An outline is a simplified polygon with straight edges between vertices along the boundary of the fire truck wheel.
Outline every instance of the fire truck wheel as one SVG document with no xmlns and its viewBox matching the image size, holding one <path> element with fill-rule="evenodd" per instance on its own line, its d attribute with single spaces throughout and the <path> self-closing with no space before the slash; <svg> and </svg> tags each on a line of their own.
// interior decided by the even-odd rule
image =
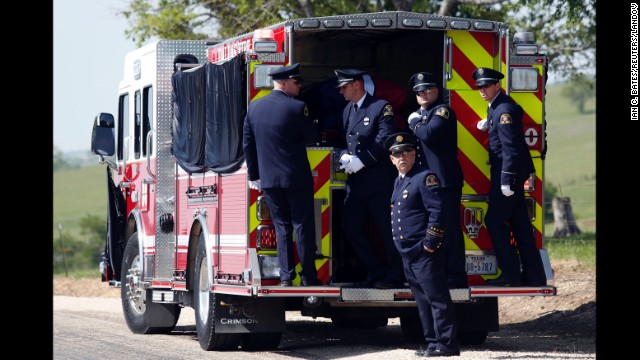
<svg viewBox="0 0 640 360">
<path fill-rule="evenodd" d="M 414 316 L 400 317 L 400 321 L 401 329 L 405 341 L 412 343 L 425 343 L 422 326 L 419 320 L 419 316 Z"/>
<path fill-rule="evenodd" d="M 179 317 L 181 310 L 177 304 L 160 304 L 151 302 L 151 293 L 142 287 L 142 263 L 139 254 L 139 242 L 137 232 L 135 232 L 130 237 L 125 248 L 122 261 L 121 276 L 121 298 L 123 311 L 127 325 L 132 332 L 138 334 L 168 334 L 174 329 Z"/>
<path fill-rule="evenodd" d="M 252 333 L 244 334 L 241 345 L 243 350 L 250 351 L 258 351 L 273 350 L 277 349 L 280 343 L 282 336 L 282 332 L 276 332 L 272 333 Z"/>
<path fill-rule="evenodd" d="M 193 299 L 198 340 L 202 348 L 207 351 L 216 350 L 236 350 L 240 344 L 243 334 L 233 333 L 215 333 L 215 326 L 216 310 L 218 306 L 215 294 L 210 292 L 209 269 L 210 265 L 207 259 L 207 248 L 204 233 L 200 233 L 199 240 L 194 269 L 194 280 Z"/>
</svg>

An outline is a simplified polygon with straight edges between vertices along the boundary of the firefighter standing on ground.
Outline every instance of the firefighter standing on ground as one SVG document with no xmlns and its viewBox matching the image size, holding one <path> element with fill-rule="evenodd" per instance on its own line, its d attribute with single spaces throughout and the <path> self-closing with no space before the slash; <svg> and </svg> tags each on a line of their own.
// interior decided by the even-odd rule
<svg viewBox="0 0 640 360">
<path fill-rule="evenodd" d="M 292 286 L 292 280 L 296 277 L 293 244 L 293 231 L 295 231 L 296 244 L 302 270 L 300 272 L 302 286 L 320 285 L 315 266 L 315 254 L 316 250 L 315 235 L 313 179 L 306 151 L 306 145 L 315 139 L 316 131 L 313 122 L 309 117 L 306 103 L 293 98 L 299 94 L 302 80 L 299 75 L 299 64 L 274 69 L 268 74 L 272 77 L 274 89 L 270 94 L 249 104 L 243 130 L 243 146 L 251 188 L 263 191 L 277 235 L 277 250 L 280 267 L 281 286 Z"/>
<path fill-rule="evenodd" d="M 391 104 L 365 92 L 363 76 L 365 72 L 360 70 L 348 69 L 335 71 L 341 93 L 349 102 L 343 110 L 343 131 L 347 147 L 340 157 L 341 167 L 349 175 L 346 184 L 346 194 L 342 219 L 342 227 L 355 252 L 365 267 L 367 274 L 366 279 L 355 286 L 364 287 L 391 288 L 404 287 L 404 277 L 402 269 L 402 261 L 391 239 L 390 215 L 388 209 L 388 201 L 391 195 L 396 171 L 389 160 L 384 144 L 387 137 L 396 131 L 394 114 Z M 377 254 L 367 233 L 367 213 L 371 215 L 373 221 L 378 227 L 384 245 L 387 267 Z"/>
<path fill-rule="evenodd" d="M 484 221 L 492 241 L 498 264 L 502 271 L 501 277 L 495 279 L 487 280 L 487 284 L 495 286 L 546 286 L 546 277 L 541 257 L 536 248 L 532 225 L 528 215 L 524 192 L 524 183 L 535 170 L 528 147 L 525 142 L 522 123 L 523 109 L 501 90 L 500 80 L 505 77 L 502 73 L 488 68 L 478 68 L 473 72 L 472 76 L 483 100 L 489 102 L 487 119 L 479 121 L 476 127 L 489 133 L 489 154 L 491 181 L 488 210 Z M 517 249 L 510 244 L 510 232 L 514 236 Z"/>
<path fill-rule="evenodd" d="M 418 110 L 409 115 L 408 121 L 410 130 L 416 135 L 420 142 L 417 148 L 417 162 L 427 167 L 438 175 L 443 201 L 443 207 L 442 211 L 446 214 L 444 226 L 446 237 L 444 248 L 447 273 L 447 283 L 450 288 L 464 288 L 468 287 L 465 260 L 465 245 L 460 224 L 460 204 L 462 195 L 463 179 L 462 169 L 457 157 L 457 119 L 455 111 L 441 100 L 440 91 L 435 76 L 427 72 L 420 72 L 413 75 L 409 82 L 410 89 L 416 94 L 416 100 L 420 106 Z"/>
<path fill-rule="evenodd" d="M 418 308 L 424 336 L 427 343 L 426 349 L 417 351 L 417 356 L 456 356 L 460 354 L 455 311 L 447 284 L 444 249 L 446 236 L 444 220 L 442 188 L 437 174 L 416 162 L 416 153 L 417 139 L 412 133 L 404 132 L 391 135 L 385 144 L 390 153 L 389 157 L 397 169 L 399 175 L 395 181 L 394 190 L 390 200 L 393 235 L 394 243 L 403 258 L 404 271 Z"/>
</svg>

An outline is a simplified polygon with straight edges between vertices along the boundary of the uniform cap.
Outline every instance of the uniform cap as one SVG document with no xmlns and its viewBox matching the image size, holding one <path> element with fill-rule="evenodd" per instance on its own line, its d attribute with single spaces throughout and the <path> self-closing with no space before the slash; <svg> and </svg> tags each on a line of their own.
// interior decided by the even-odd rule
<svg viewBox="0 0 640 360">
<path fill-rule="evenodd" d="M 367 72 L 363 70 L 349 69 L 345 69 L 343 70 L 335 70 L 335 75 L 336 73 L 338 83 L 337 88 L 339 88 L 352 81 L 359 80 L 363 79 L 363 75 Z"/>
<path fill-rule="evenodd" d="M 488 68 L 477 68 L 472 75 L 473 79 L 476 81 L 475 86 L 478 87 L 490 84 L 498 83 L 501 79 L 505 78 L 503 74 L 495 70 Z"/>
<path fill-rule="evenodd" d="M 427 89 L 431 87 L 437 87 L 437 82 L 435 76 L 430 73 L 426 72 L 420 72 L 415 74 L 411 77 L 409 81 L 409 85 L 415 93 L 417 93 Z"/>
<path fill-rule="evenodd" d="M 412 133 L 408 132 L 400 132 L 389 136 L 385 142 L 385 147 L 391 152 L 408 148 L 413 148 L 417 145 L 417 140 L 416 136 Z"/>
<path fill-rule="evenodd" d="M 272 80 L 280 80 L 296 78 L 297 79 L 301 79 L 299 72 L 300 65 L 301 64 L 297 63 L 289 66 L 279 67 L 272 70 L 267 74 L 271 76 Z"/>
</svg>

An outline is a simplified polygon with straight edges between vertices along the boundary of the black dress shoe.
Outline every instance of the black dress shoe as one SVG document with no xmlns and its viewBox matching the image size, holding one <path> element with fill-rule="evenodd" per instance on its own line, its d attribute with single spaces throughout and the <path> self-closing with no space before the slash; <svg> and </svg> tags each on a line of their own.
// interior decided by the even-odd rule
<svg viewBox="0 0 640 360">
<path fill-rule="evenodd" d="M 321 281 L 317 279 L 302 279 L 301 282 L 302 286 L 321 286 L 323 285 Z"/>
<path fill-rule="evenodd" d="M 285 287 L 293 286 L 292 285 L 292 281 L 290 280 L 281 280 L 280 285 L 280 286 Z"/>
<path fill-rule="evenodd" d="M 435 357 L 443 357 L 454 356 L 458 356 L 460 355 L 460 351 L 447 351 L 440 349 L 437 349 L 433 350 L 427 351 L 427 354 L 422 356 Z"/>
<path fill-rule="evenodd" d="M 518 287 L 523 285 L 519 282 L 514 282 L 502 277 L 498 277 L 500 278 L 486 280 L 486 284 L 490 286 L 503 287 Z"/>
</svg>

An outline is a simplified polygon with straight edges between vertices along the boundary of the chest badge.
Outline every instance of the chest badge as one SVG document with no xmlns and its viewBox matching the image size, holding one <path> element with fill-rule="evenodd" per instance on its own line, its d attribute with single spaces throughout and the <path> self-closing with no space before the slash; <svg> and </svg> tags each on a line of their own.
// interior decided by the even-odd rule
<svg viewBox="0 0 640 360">
<path fill-rule="evenodd" d="M 370 124 L 370 120 L 369 117 L 365 117 L 363 121 L 363 123 L 366 127 L 367 126 Z"/>
<path fill-rule="evenodd" d="M 408 190 L 405 189 L 402 193 L 402 197 L 405 199 L 408 198 L 409 193 Z"/>
</svg>

